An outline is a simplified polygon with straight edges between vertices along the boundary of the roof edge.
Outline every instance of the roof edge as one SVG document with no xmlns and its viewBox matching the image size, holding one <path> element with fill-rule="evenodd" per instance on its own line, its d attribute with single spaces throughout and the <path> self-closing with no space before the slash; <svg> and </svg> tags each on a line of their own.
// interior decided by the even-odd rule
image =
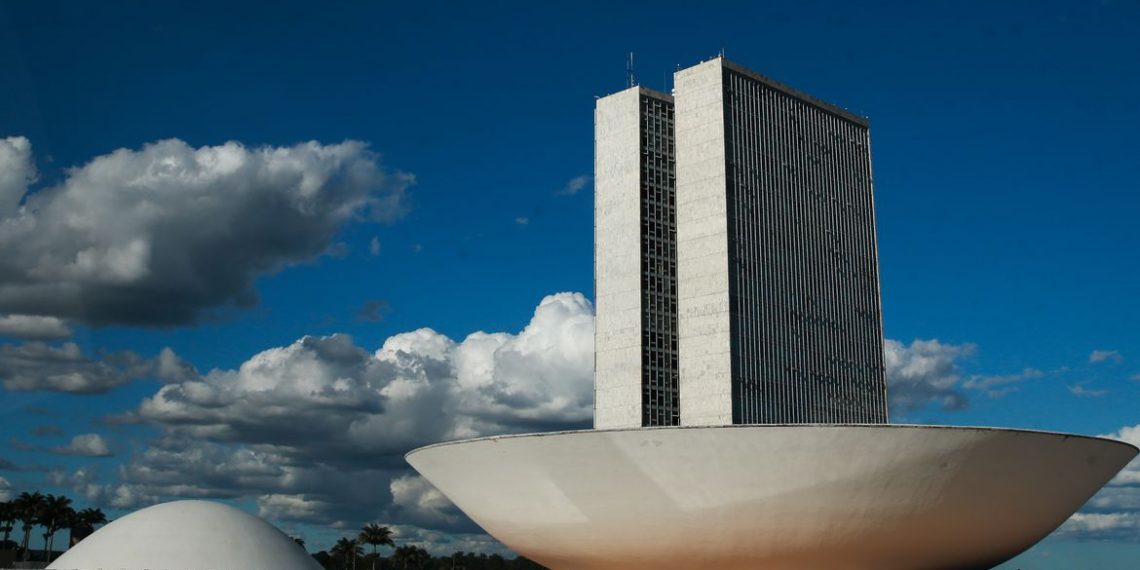
<svg viewBox="0 0 1140 570">
<path fill-rule="evenodd" d="M 723 67 L 746 76 L 765 85 L 810 104 L 827 112 L 853 122 L 865 128 L 869 128 L 870 124 L 869 118 L 849 111 L 839 106 L 822 100 L 757 72 L 727 59 L 722 56 L 717 56 Z"/>
</svg>

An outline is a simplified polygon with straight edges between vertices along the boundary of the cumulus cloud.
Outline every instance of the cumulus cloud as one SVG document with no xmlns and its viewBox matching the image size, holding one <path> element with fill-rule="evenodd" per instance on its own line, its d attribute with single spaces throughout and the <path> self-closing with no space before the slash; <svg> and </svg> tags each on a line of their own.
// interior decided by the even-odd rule
<svg viewBox="0 0 1140 570">
<path fill-rule="evenodd" d="M 274 493 L 260 496 L 257 501 L 259 516 L 272 520 L 300 522 L 327 520 L 331 504 L 325 501 L 314 499 L 302 494 L 291 494 Z M 331 524 L 335 526 L 344 526 L 338 524 L 339 520 Z"/>
<path fill-rule="evenodd" d="M 390 336 L 379 350 L 369 353 L 347 336 L 305 337 L 288 346 L 269 349 L 249 359 L 236 370 L 216 370 L 192 380 L 169 384 L 139 405 L 138 416 L 196 438 L 224 442 L 273 445 L 293 456 L 333 462 L 372 462 L 384 459 L 399 462 L 403 452 L 427 442 L 526 429 L 553 429 L 588 425 L 592 411 L 592 306 L 582 295 L 566 293 L 544 298 L 526 328 L 518 334 L 476 332 L 459 343 L 429 328 Z"/>
<path fill-rule="evenodd" d="M 72 336 L 72 331 L 63 320 L 53 317 L 26 315 L 0 315 L 0 336 L 5 336 L 29 340 L 55 340 L 67 338 Z"/>
<path fill-rule="evenodd" d="M 473 532 L 476 528 L 444 499 L 442 504 L 419 501 L 405 507 L 393 500 L 398 495 L 403 503 L 418 489 L 404 490 L 397 482 L 407 477 L 406 468 L 359 466 L 347 469 L 319 463 L 297 462 L 274 451 L 272 446 L 249 446 L 200 441 L 168 434 L 153 441 L 120 468 L 117 482 L 100 483 L 93 469 L 83 467 L 70 474 L 56 472 L 49 474 L 49 481 L 58 485 L 68 485 L 92 504 L 121 508 L 139 508 L 174 497 L 222 499 L 250 498 L 255 502 L 260 516 L 277 521 L 317 524 L 337 528 L 357 529 L 366 521 L 400 521 L 426 524 L 449 531 Z"/>
<path fill-rule="evenodd" d="M 456 531 L 452 530 L 444 532 L 433 529 L 427 529 L 410 525 L 391 525 L 397 544 L 403 545 L 407 544 L 414 545 L 424 548 L 436 556 L 446 556 L 457 552 L 478 553 L 490 555 L 497 554 L 504 557 L 512 558 L 517 555 L 510 551 L 503 545 L 485 533 L 469 531 Z"/>
<path fill-rule="evenodd" d="M 1071 516 L 1057 532 L 1061 536 L 1074 535 L 1084 538 L 1117 539 L 1135 539 L 1140 533 L 1140 513 L 1091 513 L 1079 512 Z"/>
<path fill-rule="evenodd" d="M 0 219 L 13 215 L 19 210 L 20 202 L 25 193 L 27 187 L 36 180 L 36 171 L 32 158 L 32 153 L 30 141 L 23 137 L 9 137 L 0 139 Z"/>
<path fill-rule="evenodd" d="M 74 492 L 83 497 L 90 505 L 123 509 L 133 509 L 157 503 L 158 497 L 144 496 L 140 494 L 140 489 L 126 484 L 99 484 L 99 474 L 96 468 L 87 466 L 80 468 L 69 474 L 58 468 L 47 472 L 45 478 L 49 484 L 57 486 L 70 486 Z"/>
<path fill-rule="evenodd" d="M 1075 514 L 1060 528 L 1059 533 L 1079 538 L 1140 541 L 1140 458 L 1134 460 L 1088 502 L 1080 512 Z M 1140 447 L 1140 425 L 1123 428 L 1117 432 L 1101 436 L 1127 442 Z"/>
<path fill-rule="evenodd" d="M 580 175 L 569 180 L 557 194 L 566 195 L 574 195 L 584 188 L 592 181 L 592 177 L 589 175 Z"/>
<path fill-rule="evenodd" d="M 1081 382 L 1071 385 L 1067 385 L 1067 388 L 1072 395 L 1078 397 L 1101 397 L 1108 394 L 1108 390 L 1098 389 L 1093 389 L 1085 388 L 1086 382 Z"/>
<path fill-rule="evenodd" d="M 1132 462 L 1112 481 L 1112 485 L 1121 486 L 1133 486 L 1140 490 L 1140 457 Z M 1121 440 L 1129 443 L 1140 448 L 1140 425 L 1136 425 L 1129 427 L 1125 427 L 1117 432 L 1104 436 L 1106 437 Z"/>
<path fill-rule="evenodd" d="M 163 386 L 142 402 L 133 416 L 162 428 L 162 435 L 127 460 L 114 482 L 94 483 L 85 477 L 71 482 L 95 504 L 140 506 L 167 497 L 253 498 L 261 514 L 272 519 L 356 528 L 364 521 L 403 521 L 440 531 L 478 534 L 478 529 L 427 482 L 411 474 L 402 457 L 409 449 L 443 440 L 512 432 L 589 427 L 592 412 L 593 318 L 591 303 L 578 293 L 562 293 L 543 298 L 526 327 L 518 332 L 475 332 L 458 341 L 427 328 L 394 335 L 374 351 L 365 350 L 347 336 L 310 337 L 254 355 L 236 369 L 199 374 L 186 367 L 175 367 L 184 377 Z"/>
<path fill-rule="evenodd" d="M 1111 362 L 1112 363 L 1121 363 L 1124 359 L 1121 353 L 1117 350 L 1093 350 L 1089 357 L 1089 363 L 1095 364 Z"/>
<path fill-rule="evenodd" d="M 52 451 L 59 454 L 92 457 L 108 457 L 113 455 L 109 445 L 101 435 L 94 433 L 75 435 L 68 445 L 53 448 Z"/>
<path fill-rule="evenodd" d="M 421 476 L 409 474 L 393 479 L 390 484 L 392 503 L 399 515 L 399 520 L 425 528 L 453 528 L 460 524 L 464 519 L 459 510 L 437 489 Z"/>
<path fill-rule="evenodd" d="M 98 361 L 86 357 L 77 344 L 70 342 L 55 347 L 38 341 L 17 345 L 0 345 L 0 382 L 8 391 L 32 391 L 37 390 L 87 394 L 105 393 L 135 378 L 143 377 L 149 370 L 150 364 L 135 353 L 127 351 L 108 354 Z"/>
<path fill-rule="evenodd" d="M 200 376 L 197 369 L 190 363 L 182 359 L 170 347 L 164 347 L 154 360 L 152 371 L 156 379 L 166 383 L 178 383 L 194 381 Z"/>
<path fill-rule="evenodd" d="M 908 346 L 892 339 L 884 339 L 884 359 L 891 411 L 905 413 L 923 409 L 932 404 L 937 405 L 944 410 L 961 410 L 968 406 L 969 398 L 960 385 L 961 378 L 957 363 L 960 359 L 971 355 L 976 347 L 970 344 L 957 345 L 942 343 L 937 340 L 915 340 Z"/>
<path fill-rule="evenodd" d="M 1017 384 L 1030 379 L 1040 378 L 1045 375 L 1042 371 L 1031 368 L 1027 368 L 1016 374 L 1000 375 L 974 375 L 970 377 L 962 384 L 963 388 L 980 391 L 992 398 L 998 398 L 1018 389 Z"/>
<path fill-rule="evenodd" d="M 1113 481 L 1111 485 L 1107 486 L 1093 498 L 1089 501 L 1088 506 L 1095 510 L 1106 511 L 1123 510 L 1140 512 L 1140 487 L 1128 481 L 1137 479 L 1137 469 L 1140 469 L 1140 464 L 1122 471 Z"/>
<path fill-rule="evenodd" d="M 257 299 L 253 284 L 258 276 L 316 257 L 329 250 L 340 227 L 353 219 L 391 220 L 403 214 L 405 189 L 414 181 L 410 175 L 383 170 L 365 143 L 351 141 L 330 145 L 309 142 L 287 147 L 248 147 L 236 142 L 196 149 L 177 139 L 160 141 L 136 150 L 120 149 L 68 171 L 60 185 L 27 193 L 34 167 L 26 139 L 7 139 L 0 147 L 0 168 L 0 187 L 0 311 L 81 321 L 89 324 L 168 325 L 192 323 L 210 308 L 253 305 Z M 23 197 L 24 206 L 16 208 L 12 196 Z"/>
</svg>

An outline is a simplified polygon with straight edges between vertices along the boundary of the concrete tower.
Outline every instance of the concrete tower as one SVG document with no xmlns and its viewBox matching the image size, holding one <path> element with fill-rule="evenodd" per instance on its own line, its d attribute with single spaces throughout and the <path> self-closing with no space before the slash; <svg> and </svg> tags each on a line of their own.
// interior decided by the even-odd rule
<svg viewBox="0 0 1140 570">
<path fill-rule="evenodd" d="M 673 100 L 669 95 L 639 87 L 634 87 L 598 100 L 595 115 L 595 297 L 597 311 L 595 341 L 595 427 L 626 427 L 678 425 L 680 420 L 678 368 L 675 181 Z"/>
<path fill-rule="evenodd" d="M 674 97 L 637 87 L 598 100 L 596 114 L 595 282 L 597 303 L 595 424 L 596 428 L 662 425 L 715 425 L 757 423 L 881 423 L 887 420 L 877 253 L 867 120 L 719 58 L 676 72 Z"/>
<path fill-rule="evenodd" d="M 751 423 L 878 423 L 887 421 L 878 267 L 868 126 L 866 119 L 806 95 L 718 57 L 675 74 L 677 160 L 679 364 L 682 425 L 704 425 Z"/>
</svg>

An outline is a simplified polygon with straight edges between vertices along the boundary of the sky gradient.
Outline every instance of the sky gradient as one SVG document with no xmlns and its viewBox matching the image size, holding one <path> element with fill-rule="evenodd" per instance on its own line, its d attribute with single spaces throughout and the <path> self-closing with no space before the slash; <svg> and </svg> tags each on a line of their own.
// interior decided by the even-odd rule
<svg viewBox="0 0 1140 570">
<path fill-rule="evenodd" d="M 470 435 L 589 426 L 591 400 L 593 100 L 625 87 L 625 54 L 635 52 L 637 81 L 667 91 L 673 71 L 717 54 L 870 118 L 892 421 L 1018 427 L 1140 439 L 1139 193 L 1140 69 L 1135 60 L 1140 3 L 1004 2 L 744 3 L 694 9 L 686 3 L 494 3 L 489 5 L 149 3 L 4 3 L 0 13 L 0 287 L 0 492 L 40 489 L 118 513 L 179 496 L 221 498 L 262 515 L 322 549 L 365 520 L 393 525 L 405 540 L 430 541 L 442 550 L 497 548 L 402 463 L 404 451 L 436 440 Z M 1140 466 L 1135 465 L 1054 536 L 1004 568 L 1124 570 L 1140 558 Z"/>
</svg>

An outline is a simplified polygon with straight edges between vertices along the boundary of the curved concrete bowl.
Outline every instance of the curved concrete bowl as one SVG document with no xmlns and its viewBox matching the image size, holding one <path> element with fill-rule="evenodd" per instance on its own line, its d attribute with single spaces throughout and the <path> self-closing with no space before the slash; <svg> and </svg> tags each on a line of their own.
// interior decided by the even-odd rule
<svg viewBox="0 0 1140 570">
<path fill-rule="evenodd" d="M 407 461 L 489 533 L 520 554 L 556 570 L 580 569 L 955 570 L 986 569 L 1013 557 L 1053 531 L 1137 454 L 1137 449 L 1125 443 L 1098 438 L 1018 430 L 885 425 L 867 426 L 797 425 L 664 428 L 568 432 L 485 438 L 433 445 L 409 452 Z"/>
</svg>

